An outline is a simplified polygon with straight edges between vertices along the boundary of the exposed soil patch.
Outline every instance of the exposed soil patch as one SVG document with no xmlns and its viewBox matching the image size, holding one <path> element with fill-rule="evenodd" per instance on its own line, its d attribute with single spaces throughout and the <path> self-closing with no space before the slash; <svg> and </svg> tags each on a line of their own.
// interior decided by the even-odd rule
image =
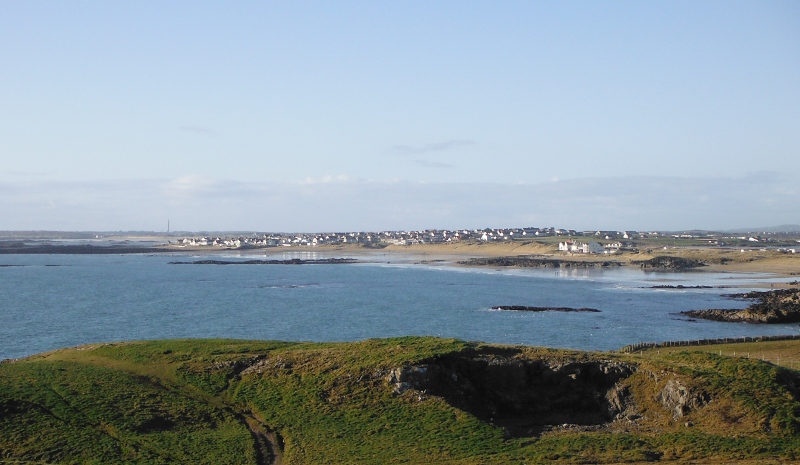
<svg viewBox="0 0 800 465">
<path fill-rule="evenodd" d="M 262 421 L 251 412 L 244 412 L 240 414 L 240 419 L 246 426 L 250 432 L 254 442 L 256 461 L 258 465 L 282 465 L 282 442 L 277 434 L 266 427 Z"/>
</svg>

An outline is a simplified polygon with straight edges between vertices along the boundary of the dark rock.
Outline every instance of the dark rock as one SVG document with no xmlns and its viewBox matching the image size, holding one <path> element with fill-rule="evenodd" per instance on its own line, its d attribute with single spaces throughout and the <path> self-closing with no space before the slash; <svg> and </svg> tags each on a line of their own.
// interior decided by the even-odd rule
<svg viewBox="0 0 800 465">
<path fill-rule="evenodd" d="M 357 259 L 343 258 L 335 258 L 319 259 L 305 260 L 296 258 L 287 260 L 251 260 L 237 261 L 215 260 L 201 260 L 185 262 L 175 261 L 168 264 L 183 265 L 291 265 L 314 264 L 347 264 L 356 263 Z"/>
<path fill-rule="evenodd" d="M 677 420 L 692 411 L 706 405 L 710 400 L 709 396 L 705 392 L 692 390 L 688 388 L 675 379 L 670 379 L 666 384 L 659 394 L 658 398 L 663 407 L 672 412 L 673 419 Z"/>
<path fill-rule="evenodd" d="M 714 287 L 712 286 L 698 285 L 694 286 L 674 285 L 656 285 L 650 287 L 653 289 L 710 289 Z"/>
<path fill-rule="evenodd" d="M 507 306 L 495 306 L 491 308 L 494 310 L 529 311 L 534 312 L 555 311 L 560 312 L 600 312 L 600 310 L 592 308 L 551 307 L 526 306 L 512 305 Z"/>
<path fill-rule="evenodd" d="M 762 292 L 757 291 L 739 294 L 730 294 L 726 297 L 739 298 L 758 301 L 744 309 L 714 309 L 683 311 L 679 313 L 691 317 L 717 321 L 732 322 L 761 323 L 791 323 L 800 322 L 800 289 L 782 289 Z"/>
<path fill-rule="evenodd" d="M 162 253 L 175 252 L 174 249 L 160 247 L 138 246 L 115 246 L 73 245 L 50 245 L 46 244 L 36 245 L 15 244 L 11 245 L 5 244 L 0 244 L 0 254 L 78 254 L 82 255 L 89 254 L 130 254 L 153 253 Z"/>
<path fill-rule="evenodd" d="M 658 256 L 648 260 L 638 261 L 632 261 L 631 263 L 645 269 L 669 270 L 673 271 L 688 270 L 704 266 L 707 266 L 707 264 L 698 260 L 679 257 L 667 256 Z"/>
<path fill-rule="evenodd" d="M 505 257 L 477 258 L 471 258 L 457 263 L 469 266 L 497 266 L 508 267 L 512 266 L 517 267 L 554 268 L 591 268 L 618 267 L 624 265 L 620 262 L 616 261 L 588 261 L 566 260 L 550 258 L 540 258 L 525 256 L 509 256 Z"/>
<path fill-rule="evenodd" d="M 423 361 L 418 364 L 392 369 L 384 378 L 396 395 L 405 395 L 410 390 L 417 399 L 420 394 L 439 396 L 456 408 L 469 412 L 482 420 L 504 428 L 510 437 L 532 436 L 554 425 L 604 425 L 616 419 L 636 417 L 636 407 L 629 389 L 620 384 L 636 370 L 635 366 L 618 361 L 600 360 L 529 359 L 512 353 L 475 350 L 472 354 L 463 353 L 446 355 Z"/>
</svg>

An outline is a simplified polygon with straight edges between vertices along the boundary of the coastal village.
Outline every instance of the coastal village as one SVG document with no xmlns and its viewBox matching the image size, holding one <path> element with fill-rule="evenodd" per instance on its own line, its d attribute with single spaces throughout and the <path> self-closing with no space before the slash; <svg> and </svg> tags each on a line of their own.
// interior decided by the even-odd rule
<svg viewBox="0 0 800 465">
<path fill-rule="evenodd" d="M 764 246 L 777 240 L 767 235 L 725 235 L 711 232 L 678 234 L 653 231 L 649 232 L 629 231 L 605 231 L 601 230 L 581 231 L 569 229 L 526 227 L 521 228 L 449 229 L 431 229 L 410 231 L 346 232 L 314 233 L 260 233 L 179 237 L 174 241 L 170 240 L 168 244 L 178 247 L 262 248 L 271 247 L 309 247 L 353 244 L 368 247 L 381 248 L 389 245 L 404 246 L 423 244 L 441 244 L 467 242 L 471 243 L 533 240 L 558 241 L 558 251 L 570 254 L 612 254 L 628 251 L 636 251 L 636 241 L 646 239 L 667 239 L 694 240 L 704 246 L 725 246 L 745 243 L 751 246 Z M 785 251 L 793 253 L 797 250 L 792 248 Z"/>
<path fill-rule="evenodd" d="M 596 235 L 605 239 L 627 239 L 638 233 L 603 231 L 579 232 L 575 230 L 528 227 L 530 228 L 472 229 L 445 230 L 435 229 L 412 231 L 349 232 L 325 233 L 272 233 L 219 237 L 187 237 L 178 239 L 174 244 L 178 246 L 190 247 L 197 246 L 215 246 L 229 248 L 248 248 L 334 245 L 357 244 L 368 246 L 435 244 L 461 242 L 494 242 L 560 236 Z M 597 242 L 586 243 L 568 240 L 563 243 L 563 250 L 576 253 L 603 253 L 606 249 Z M 609 250 L 617 250 L 625 245 L 621 242 L 615 241 L 609 244 Z M 660 234 L 656 232 L 648 234 Z"/>
</svg>

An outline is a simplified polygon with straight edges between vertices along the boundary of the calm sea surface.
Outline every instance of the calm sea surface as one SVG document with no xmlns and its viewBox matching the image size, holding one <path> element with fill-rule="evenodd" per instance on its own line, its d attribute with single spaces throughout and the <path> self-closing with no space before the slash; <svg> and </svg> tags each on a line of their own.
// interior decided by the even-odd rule
<svg viewBox="0 0 800 465">
<path fill-rule="evenodd" d="M 433 335 L 491 342 L 602 350 L 615 349 L 634 342 L 798 333 L 798 325 L 754 325 L 686 320 L 675 313 L 685 310 L 709 308 L 743 308 L 746 303 L 720 297 L 729 289 L 657 290 L 648 287 L 659 284 L 708 285 L 732 285 L 770 280 L 764 275 L 696 273 L 646 273 L 633 269 L 599 270 L 501 270 L 384 263 L 345 265 L 169 265 L 174 260 L 257 258 L 220 255 L 199 257 L 162 255 L 0 255 L 0 265 L 22 265 L 0 267 L 0 359 L 20 357 L 48 350 L 93 342 L 184 337 L 211 337 L 321 341 L 344 341 L 403 335 Z M 600 309 L 602 313 L 518 312 L 489 310 L 494 305 L 585 307 Z M 307 255 L 277 256 L 269 258 L 315 258 Z"/>
</svg>

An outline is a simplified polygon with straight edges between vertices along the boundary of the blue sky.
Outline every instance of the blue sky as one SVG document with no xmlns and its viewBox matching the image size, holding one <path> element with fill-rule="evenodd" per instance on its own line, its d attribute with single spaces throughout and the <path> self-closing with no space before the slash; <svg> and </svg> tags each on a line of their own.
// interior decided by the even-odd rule
<svg viewBox="0 0 800 465">
<path fill-rule="evenodd" d="M 800 4 L 793 2 L 239 2 L 231 6 L 208 2 L 11 2 L 0 5 L 0 229 L 161 230 L 169 219 L 181 229 L 325 230 L 533 226 L 622 229 L 736 228 L 800 222 Z"/>
</svg>

